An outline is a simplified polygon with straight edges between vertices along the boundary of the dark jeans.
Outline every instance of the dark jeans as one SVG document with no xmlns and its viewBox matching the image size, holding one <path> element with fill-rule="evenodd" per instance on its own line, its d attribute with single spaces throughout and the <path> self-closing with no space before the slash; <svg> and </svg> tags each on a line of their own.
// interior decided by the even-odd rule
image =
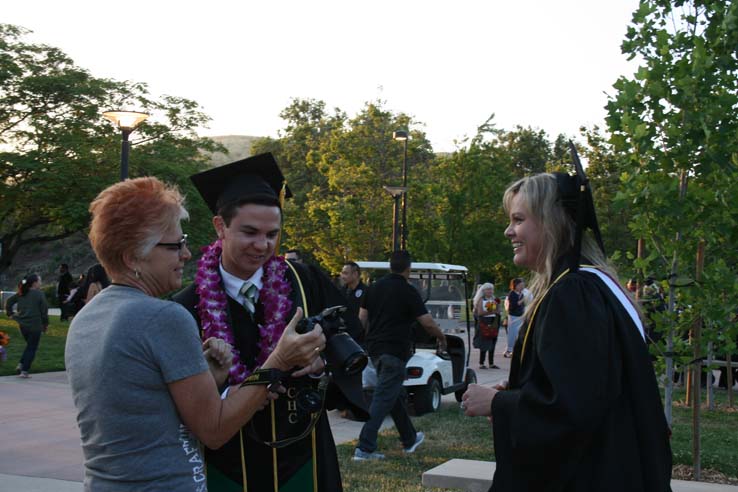
<svg viewBox="0 0 738 492">
<path fill-rule="evenodd" d="M 40 341 L 41 333 L 40 331 L 31 330 L 21 327 L 21 332 L 26 342 L 26 346 L 20 360 L 23 372 L 29 372 L 32 363 L 35 357 L 38 346 Z"/>
<path fill-rule="evenodd" d="M 415 442 L 416 436 L 416 431 L 406 410 L 406 394 L 403 384 L 405 377 L 405 361 L 392 355 L 383 354 L 378 357 L 373 357 L 372 361 L 377 373 L 377 383 L 369 410 L 370 418 L 363 426 L 359 437 L 359 448 L 366 452 L 374 452 L 377 447 L 377 434 L 385 417 L 390 414 L 399 433 L 401 442 L 405 448 L 412 446 Z"/>
<path fill-rule="evenodd" d="M 490 351 L 480 350 L 480 365 L 484 365 L 487 353 L 489 358 L 489 366 L 492 366 L 494 364 L 493 360 L 494 356 L 494 352 L 497 340 L 497 338 L 492 338 L 492 345 Z"/>
</svg>

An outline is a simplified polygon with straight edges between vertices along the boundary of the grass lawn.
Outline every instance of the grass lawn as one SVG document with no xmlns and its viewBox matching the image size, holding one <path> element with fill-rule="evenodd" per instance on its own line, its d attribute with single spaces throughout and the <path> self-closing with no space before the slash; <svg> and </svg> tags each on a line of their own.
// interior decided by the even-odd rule
<svg viewBox="0 0 738 492">
<path fill-rule="evenodd" d="M 42 334 L 38 350 L 31 368 L 30 374 L 44 372 L 61 371 L 65 370 L 64 361 L 64 349 L 69 322 L 60 322 L 58 316 L 50 316 L 50 324 L 47 333 Z M 7 332 L 11 339 L 6 348 L 8 354 L 6 362 L 0 363 L 0 376 L 16 374 L 15 370 L 25 346 L 25 342 L 16 322 L 2 314 L 0 318 L 0 330 Z"/>
<path fill-rule="evenodd" d="M 706 407 L 706 395 L 703 391 L 701 418 L 701 465 L 703 469 L 713 469 L 733 478 L 738 477 L 738 408 L 731 409 L 727 407 L 727 392 L 723 390 L 715 390 L 716 410 L 708 411 Z M 673 460 L 674 464 L 681 464 L 692 465 L 692 409 L 684 404 L 685 394 L 684 390 L 677 389 L 674 393 L 672 446 Z"/>
<path fill-rule="evenodd" d="M 351 460 L 356 442 L 338 445 L 338 452 L 344 488 L 353 492 L 388 491 L 399 492 L 428 490 L 420 485 L 422 473 L 450 459 L 455 458 L 494 461 L 490 422 L 485 418 L 473 418 L 465 417 L 458 406 L 444 403 L 441 411 L 412 419 L 417 429 L 424 432 L 426 436 L 425 441 L 414 454 L 405 456 L 402 450 L 395 429 L 380 433 L 377 450 L 387 456 L 384 461 L 356 462 Z"/>
<path fill-rule="evenodd" d="M 355 442 L 339 445 L 338 450 L 345 489 L 358 492 L 381 491 L 404 492 L 429 490 L 419 485 L 423 472 L 453 458 L 494 461 L 490 423 L 485 418 L 470 418 L 463 416 L 458 406 L 445 404 L 440 412 L 414 419 L 416 428 L 426 433 L 426 440 L 414 455 L 407 456 L 403 454 L 395 430 L 389 430 L 380 434 L 378 451 L 386 454 L 387 460 L 375 462 L 351 462 Z M 709 412 L 702 410 L 702 467 L 705 480 L 709 474 L 707 470 L 719 472 L 738 481 L 738 410 L 726 408 L 727 396 L 723 389 L 716 392 L 717 410 Z M 673 411 L 673 427 L 672 448 L 674 465 L 692 465 L 692 452 L 691 409 L 676 400 L 684 398 L 684 392 L 676 390 Z"/>
<path fill-rule="evenodd" d="M 395 430 L 380 433 L 378 450 L 387 456 L 387 460 L 376 462 L 352 462 L 351 458 L 356 442 L 337 446 L 345 489 L 358 492 L 381 491 L 403 492 L 410 491 L 422 491 L 420 480 L 423 472 L 453 458 L 494 461 L 490 423 L 485 418 L 465 418 L 457 405 L 445 403 L 440 412 L 415 418 L 416 429 L 426 433 L 426 440 L 415 454 L 407 456 L 403 454 Z M 738 477 L 738 409 L 728 409 L 725 390 L 715 390 L 717 409 L 713 411 L 702 410 L 702 470 L 713 470 L 733 478 Z M 48 332 L 42 336 L 38 352 L 32 367 L 32 373 L 64 370 L 64 345 L 69 324 L 60 322 L 57 316 L 52 316 Z M 677 389 L 674 394 L 672 447 L 674 464 L 691 465 L 692 436 L 691 427 L 691 409 L 683 404 L 684 391 Z M 25 345 L 16 323 L 0 314 L 0 329 L 11 336 L 6 363 L 0 363 L 0 376 L 15 374 L 15 368 Z"/>
</svg>

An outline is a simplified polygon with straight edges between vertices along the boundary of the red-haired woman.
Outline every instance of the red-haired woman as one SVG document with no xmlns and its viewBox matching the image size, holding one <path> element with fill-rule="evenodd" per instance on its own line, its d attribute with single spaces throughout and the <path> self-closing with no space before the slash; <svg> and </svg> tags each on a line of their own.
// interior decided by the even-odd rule
<svg viewBox="0 0 738 492">
<path fill-rule="evenodd" d="M 205 468 L 198 440 L 211 448 L 218 448 L 235 434 L 273 397 L 264 386 L 233 387 L 222 400 L 217 387 L 225 380 L 231 364 L 231 349 L 222 339 L 210 338 L 201 342 L 195 321 L 183 306 L 160 297 L 181 287 L 184 263 L 192 257 L 179 222 L 187 216 L 180 193 L 152 176 L 123 181 L 103 190 L 90 206 L 92 219 L 89 236 L 94 251 L 112 280 L 111 284 L 87 303 L 74 318 L 70 326 L 65 353 L 65 363 L 76 407 L 85 461 L 85 490 L 205 490 Z M 293 367 L 309 365 L 326 343 L 320 329 L 301 335 L 295 332 L 299 311 L 285 331 L 275 350 L 261 367 L 286 371 Z"/>
<path fill-rule="evenodd" d="M 42 279 L 34 273 L 25 277 L 18 285 L 17 293 L 9 298 L 6 303 L 5 310 L 9 317 L 18 322 L 21 333 L 27 343 L 16 369 L 21 378 L 30 378 L 29 372 L 40 342 L 41 334 L 46 332 L 49 323 L 48 316 L 48 307 L 45 296 L 40 289 Z M 13 312 L 17 305 L 17 313 Z"/>
</svg>

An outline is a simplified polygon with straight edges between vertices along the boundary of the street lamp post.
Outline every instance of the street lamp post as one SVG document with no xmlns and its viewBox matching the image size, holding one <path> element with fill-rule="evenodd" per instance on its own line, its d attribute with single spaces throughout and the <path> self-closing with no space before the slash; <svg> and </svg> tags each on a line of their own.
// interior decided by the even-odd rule
<svg viewBox="0 0 738 492">
<path fill-rule="evenodd" d="M 404 154 L 402 170 L 402 185 L 407 191 L 407 147 L 409 135 L 407 131 L 403 130 L 398 130 L 393 132 L 393 139 L 397 141 L 404 141 Z M 405 192 L 402 196 L 402 223 L 401 246 L 401 250 L 406 250 L 407 244 L 407 193 Z"/>
<path fill-rule="evenodd" d="M 121 182 L 128 178 L 128 160 L 130 149 L 129 135 L 144 121 L 150 116 L 146 113 L 133 111 L 122 111 L 109 111 L 103 112 L 103 116 L 110 121 L 121 130 L 122 136 L 121 159 Z"/>
<path fill-rule="evenodd" d="M 398 230 L 399 216 L 399 198 L 404 195 L 407 189 L 406 187 L 394 186 L 384 186 L 383 188 L 393 197 L 393 211 L 392 234 L 392 239 L 393 251 L 399 251 L 399 237 L 400 235 Z"/>
</svg>

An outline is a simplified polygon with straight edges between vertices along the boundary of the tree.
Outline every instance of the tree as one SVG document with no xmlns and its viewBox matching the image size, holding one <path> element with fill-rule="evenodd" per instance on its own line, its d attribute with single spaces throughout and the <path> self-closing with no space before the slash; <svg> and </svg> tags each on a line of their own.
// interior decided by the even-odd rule
<svg viewBox="0 0 738 492">
<path fill-rule="evenodd" d="M 276 154 L 295 198 L 285 204 L 285 246 L 300 248 L 332 272 L 337 272 L 345 260 L 385 259 L 390 249 L 392 200 L 381 187 L 400 184 L 403 146 L 392 140 L 392 131 L 413 126 L 412 120 L 406 115 L 394 113 L 384 108 L 381 101 L 367 103 L 361 112 L 349 120 L 339 108 L 327 115 L 323 101 L 296 99 L 281 114 L 288 124 L 277 140 L 263 140 L 254 146 L 255 153 L 270 150 Z M 425 214 L 415 201 L 423 185 L 424 171 L 432 164 L 433 152 L 423 132 L 411 129 L 411 138 L 408 142 L 409 193 L 408 197 L 409 249 L 413 250 L 420 238 L 415 236 L 413 227 Z"/>
<path fill-rule="evenodd" d="M 632 276 L 632 262 L 627 262 L 628 257 L 632 260 L 637 241 L 630 232 L 629 225 L 632 215 L 632 210 L 622 201 L 615 200 L 621 191 L 620 177 L 623 170 L 623 164 L 608 141 L 608 137 L 596 126 L 590 129 L 581 128 L 581 133 L 587 143 L 580 146 L 582 155 L 587 158 L 588 164 L 586 172 L 592 186 L 594 202 L 597 208 L 598 222 L 606 249 L 611 259 L 618 264 L 620 273 Z"/>
<path fill-rule="evenodd" d="M 510 245 L 503 235 L 508 221 L 501 204 L 505 189 L 516 180 L 528 174 L 546 171 L 552 159 L 551 144 L 544 131 L 519 126 L 510 132 L 495 127 L 493 114 L 479 127 L 475 136 L 461 145 L 454 153 L 440 159 L 437 165 L 429 169 L 425 209 L 429 211 L 422 224 L 416 226 L 427 240 L 423 244 L 423 257 L 442 262 L 463 264 L 468 267 L 479 282 L 484 277 L 505 286 L 510 278 L 520 275 L 520 270 L 513 266 Z"/>
<path fill-rule="evenodd" d="M 280 116 L 286 123 L 285 129 L 280 131 L 278 139 L 265 138 L 253 143 L 252 154 L 272 152 L 277 160 L 294 197 L 285 204 L 285 228 L 283 232 L 282 242 L 285 246 L 303 249 L 308 256 L 313 256 L 301 239 L 311 236 L 314 232 L 312 222 L 303 220 L 303 212 L 307 207 L 307 196 L 310 191 L 327 186 L 326 178 L 319 170 L 321 150 L 332 134 L 334 130 L 342 129 L 346 123 L 346 114 L 336 107 L 332 115 L 327 113 L 325 102 L 311 99 L 293 99 L 289 106 L 280 112 Z"/>
<path fill-rule="evenodd" d="M 641 65 L 633 77 L 622 77 L 614 84 L 618 92 L 608 103 L 608 125 L 615 151 L 623 155 L 628 170 L 622 174 L 623 190 L 618 199 L 634 212 L 629 226 L 635 237 L 646 239 L 651 253 L 634 265 L 644 273 L 654 273 L 655 266 L 671 265 L 669 269 L 660 266 L 657 276 L 670 281 L 669 306 L 671 314 L 665 320 L 676 320 L 677 280 L 690 270 L 699 240 L 705 240 L 708 247 L 704 278 L 725 278 L 725 268 L 736 276 L 738 261 L 734 246 L 737 232 L 738 210 L 731 199 L 738 191 L 738 142 L 735 137 L 738 132 L 738 3 L 719 0 L 642 0 L 621 48 L 631 59 L 638 57 Z M 693 306 L 689 313 L 694 318 L 709 319 L 714 292 L 710 289 L 692 287 L 678 291 L 683 305 Z M 728 317 L 711 320 L 706 327 L 704 341 L 719 340 L 718 331 L 727 329 Z M 735 312 L 738 295 L 733 281 L 719 286 L 731 312 Z M 665 407 L 670 418 L 671 389 L 669 373 Z M 668 332 L 667 340 L 672 341 L 673 325 L 667 324 L 661 327 Z M 671 369 L 671 359 L 667 357 L 667 371 Z"/>
<path fill-rule="evenodd" d="M 152 122 L 137 129 L 140 144 L 132 155 L 132 176 L 162 172 L 165 179 L 176 182 L 193 191 L 183 178 L 190 171 L 203 168 L 205 162 L 199 151 L 217 149 L 212 141 L 197 138 L 193 130 L 209 121 L 194 101 L 170 96 L 152 98 L 145 84 L 97 78 L 78 66 L 58 48 L 24 42 L 23 38 L 29 31 L 12 25 L 0 24 L 0 157 L 0 273 L 6 270 L 19 250 L 32 244 L 59 240 L 85 228 L 89 221 L 87 206 L 97 193 L 117 179 L 120 156 L 120 133 L 101 117 L 101 112 L 110 108 L 135 107 L 153 114 Z"/>
</svg>

